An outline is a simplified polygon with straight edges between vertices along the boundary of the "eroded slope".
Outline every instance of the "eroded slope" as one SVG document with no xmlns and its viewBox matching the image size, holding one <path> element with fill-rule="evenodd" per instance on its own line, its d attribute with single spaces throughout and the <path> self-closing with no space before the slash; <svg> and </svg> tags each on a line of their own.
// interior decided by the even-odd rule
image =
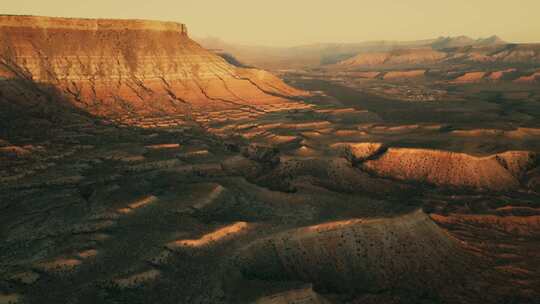
<svg viewBox="0 0 540 304">
<path fill-rule="evenodd" d="M 270 238 L 253 243 L 242 252 L 239 261 L 247 275 L 271 279 L 294 279 L 315 283 L 318 288 L 333 290 L 379 293 L 383 291 L 405 289 L 414 290 L 420 288 L 427 293 L 442 293 L 449 282 L 455 280 L 459 277 L 458 273 L 469 267 L 474 267 L 472 256 L 468 255 L 458 242 L 438 227 L 421 210 L 409 214 L 387 219 L 357 219 L 321 224 L 302 228 L 276 235 Z"/>
<path fill-rule="evenodd" d="M 234 67 L 218 56 L 206 50 L 190 39 L 185 25 L 176 23 L 134 20 L 73 19 L 25 16 L 0 16 L 0 40 L 2 46 L 0 50 L 0 75 L 10 78 L 15 77 L 53 84 L 61 89 L 73 103 L 93 114 L 115 116 L 131 114 L 146 115 L 171 113 L 190 113 L 194 110 L 202 110 L 249 107 L 260 105 L 292 102 L 287 97 L 306 95 L 301 91 L 291 88 L 269 73 L 259 70 Z"/>
</svg>

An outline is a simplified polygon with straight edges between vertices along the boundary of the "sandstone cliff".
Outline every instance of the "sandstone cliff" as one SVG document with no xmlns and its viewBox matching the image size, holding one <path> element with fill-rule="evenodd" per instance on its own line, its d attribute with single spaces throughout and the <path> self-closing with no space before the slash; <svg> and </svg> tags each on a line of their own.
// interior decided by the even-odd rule
<svg viewBox="0 0 540 304">
<path fill-rule="evenodd" d="M 195 110 L 202 111 L 235 107 L 255 107 L 266 104 L 291 102 L 289 97 L 304 95 L 304 92 L 291 88 L 269 73 L 259 70 L 234 67 L 221 58 L 203 48 L 188 37 L 186 26 L 179 23 L 136 20 L 74 19 L 25 16 L 0 16 L 0 78 L 20 78 L 54 85 L 64 93 L 74 105 L 97 115 L 117 116 L 122 115 L 148 115 L 182 113 Z"/>
</svg>

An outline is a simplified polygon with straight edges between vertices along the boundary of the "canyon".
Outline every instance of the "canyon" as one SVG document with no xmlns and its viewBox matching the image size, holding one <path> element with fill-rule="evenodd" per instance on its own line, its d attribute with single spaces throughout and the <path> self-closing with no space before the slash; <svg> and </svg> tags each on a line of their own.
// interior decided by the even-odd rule
<svg viewBox="0 0 540 304">
<path fill-rule="evenodd" d="M 251 303 L 272 304 L 325 303 L 536 303 L 540 297 L 540 157 L 540 93 L 536 81 L 535 46 L 511 46 L 497 37 L 476 40 L 465 37 L 387 44 L 362 44 L 362 52 L 343 46 L 330 54 L 333 62 L 320 68 L 321 52 L 308 52 L 286 72 L 277 67 L 271 72 L 243 64 L 240 56 L 206 49 L 190 38 L 185 24 L 160 21 L 107 19 L 84 19 L 1 15 L 0 20 L 0 303 Z M 341 59 L 342 50 L 356 52 Z M 495 60 L 505 64 L 484 65 Z"/>
</svg>

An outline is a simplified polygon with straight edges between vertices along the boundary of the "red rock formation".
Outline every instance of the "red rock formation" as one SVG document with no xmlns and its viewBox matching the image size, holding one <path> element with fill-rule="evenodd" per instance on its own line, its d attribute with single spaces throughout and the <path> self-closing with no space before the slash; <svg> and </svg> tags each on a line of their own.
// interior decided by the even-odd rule
<svg viewBox="0 0 540 304">
<path fill-rule="evenodd" d="M 514 80 L 514 82 L 523 83 L 531 83 L 540 80 L 540 70 L 539 70 L 530 75 L 526 76 L 519 77 L 518 79 Z"/>
<path fill-rule="evenodd" d="M 487 72 L 469 72 L 459 77 L 454 80 L 455 83 L 464 83 L 477 82 L 481 80 L 485 77 L 486 73 Z"/>
<path fill-rule="evenodd" d="M 0 75 L 7 77 L 21 77 L 55 85 L 67 95 L 74 104 L 94 114 L 103 115 L 135 114 L 150 115 L 166 113 L 180 113 L 190 110 L 206 110 L 245 106 L 250 107 L 264 104 L 291 102 L 287 97 L 304 95 L 304 92 L 291 88 L 269 73 L 259 70 L 234 67 L 218 56 L 204 49 L 188 37 L 186 27 L 179 23 L 136 20 L 74 19 L 24 16 L 0 16 Z"/>
<path fill-rule="evenodd" d="M 367 161 L 361 164 L 362 168 L 377 175 L 407 181 L 432 184 L 432 185 L 483 190 L 501 191 L 515 189 L 520 186 L 521 178 L 529 170 L 535 166 L 536 154 L 526 151 L 512 151 L 485 157 L 477 157 L 462 153 L 424 149 L 390 148 L 377 159 Z"/>
<path fill-rule="evenodd" d="M 332 145 L 331 148 L 337 150 L 346 158 L 353 163 L 357 163 L 365 161 L 370 158 L 384 151 L 385 147 L 382 143 L 374 143 L 367 142 L 363 143 L 337 143 Z"/>
<path fill-rule="evenodd" d="M 518 71 L 514 68 L 512 68 L 508 69 L 499 71 L 494 71 L 490 73 L 488 78 L 491 80 L 500 80 L 506 75 L 504 74 L 512 73 Z"/>
</svg>

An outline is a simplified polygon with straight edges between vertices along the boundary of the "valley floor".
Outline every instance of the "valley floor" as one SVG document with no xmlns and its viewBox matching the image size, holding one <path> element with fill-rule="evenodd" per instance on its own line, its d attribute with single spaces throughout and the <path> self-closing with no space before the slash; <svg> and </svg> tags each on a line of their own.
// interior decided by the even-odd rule
<svg viewBox="0 0 540 304">
<path fill-rule="evenodd" d="M 533 303 L 540 298 L 540 190 L 540 103 L 535 92 L 526 99 L 513 99 L 494 93 L 494 88 L 467 86 L 451 92 L 452 100 L 411 101 L 368 93 L 361 84 L 340 80 L 288 76 L 288 81 L 299 88 L 322 91 L 291 108 L 278 105 L 254 111 L 250 108 L 219 112 L 194 113 L 189 117 L 126 118 L 106 123 L 96 118 L 77 125 L 58 127 L 54 136 L 35 139 L 28 136 L 11 136 L 0 141 L 0 303 Z"/>
</svg>

